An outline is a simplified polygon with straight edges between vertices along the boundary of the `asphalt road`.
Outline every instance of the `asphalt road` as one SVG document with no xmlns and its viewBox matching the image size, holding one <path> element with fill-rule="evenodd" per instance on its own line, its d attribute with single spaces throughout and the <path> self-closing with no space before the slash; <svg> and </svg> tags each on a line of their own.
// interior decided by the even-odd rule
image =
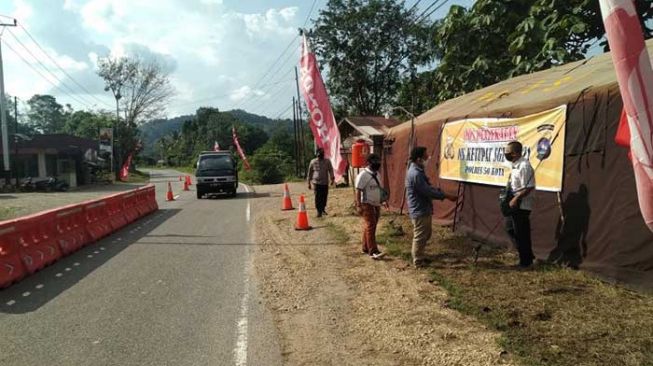
<svg viewBox="0 0 653 366">
<path fill-rule="evenodd" d="M 254 213 L 249 210 L 249 202 L 253 197 L 242 184 L 237 198 L 196 199 L 193 184 L 191 192 L 182 192 L 177 173 L 170 171 L 153 172 L 152 180 L 157 186 L 157 199 L 161 209 L 105 239 L 89 246 L 13 286 L 0 292 L 0 365 L 266 365 L 281 365 L 281 357 L 276 334 L 269 316 L 261 304 L 249 264 L 252 247 L 250 226 Z M 169 179 L 178 198 L 172 202 L 165 202 L 166 185 Z"/>
</svg>

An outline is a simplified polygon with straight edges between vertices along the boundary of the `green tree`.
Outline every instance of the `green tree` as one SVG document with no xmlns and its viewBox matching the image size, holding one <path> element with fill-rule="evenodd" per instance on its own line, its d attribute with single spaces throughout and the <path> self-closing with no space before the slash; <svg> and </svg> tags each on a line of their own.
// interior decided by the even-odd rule
<svg viewBox="0 0 653 366">
<path fill-rule="evenodd" d="M 122 117 L 115 124 L 115 154 L 116 167 L 120 167 L 130 152 L 137 151 L 139 139 L 138 124 L 150 119 L 158 117 L 165 112 L 165 107 L 174 94 L 174 90 L 169 81 L 169 73 L 156 61 L 147 62 L 140 59 L 127 57 L 117 58 L 106 57 L 99 60 L 97 73 L 105 81 L 105 91 L 111 91 L 119 103 L 119 107 L 122 112 Z"/>
<path fill-rule="evenodd" d="M 29 124 L 37 131 L 46 134 L 58 133 L 63 132 L 64 122 L 64 107 L 56 101 L 56 97 L 49 95 L 40 95 L 36 94 L 27 101 L 28 109 L 27 116 Z"/>
<path fill-rule="evenodd" d="M 542 70 L 557 65 L 585 58 L 591 47 L 598 42 L 607 50 L 607 44 L 603 39 L 605 33 L 598 2 L 591 0 L 574 0 L 562 1 L 540 0 L 477 0 L 470 9 L 452 5 L 447 16 L 434 24 L 433 34 L 435 57 L 438 61 L 436 68 L 419 75 L 417 88 L 410 84 L 415 80 L 404 80 L 399 99 L 405 105 L 415 98 L 414 93 L 427 93 L 427 102 L 417 101 L 416 113 L 420 113 L 438 103 L 518 75 Z M 653 37 L 653 31 L 650 26 L 653 15 L 652 0 L 635 0 L 647 38 Z"/>
<path fill-rule="evenodd" d="M 284 182 L 285 178 L 292 174 L 292 161 L 290 157 L 269 141 L 264 146 L 257 150 L 255 154 L 249 159 L 253 170 L 242 173 L 243 179 L 250 180 L 256 183 L 263 184 L 275 184 Z"/>
<path fill-rule="evenodd" d="M 63 130 L 67 133 L 76 136 L 92 139 L 97 139 L 99 135 L 99 128 L 109 128 L 113 126 L 115 118 L 112 113 L 106 112 L 74 111 L 67 116 Z"/>
<path fill-rule="evenodd" d="M 428 26 L 420 17 L 415 8 L 406 9 L 404 1 L 392 0 L 330 0 L 320 13 L 310 34 L 321 65 L 329 67 L 327 84 L 336 111 L 341 114 L 349 113 L 364 114 L 381 114 L 386 106 L 394 102 L 404 76 L 415 72 L 417 66 L 425 64 L 431 59 L 432 54 L 429 50 Z"/>
</svg>

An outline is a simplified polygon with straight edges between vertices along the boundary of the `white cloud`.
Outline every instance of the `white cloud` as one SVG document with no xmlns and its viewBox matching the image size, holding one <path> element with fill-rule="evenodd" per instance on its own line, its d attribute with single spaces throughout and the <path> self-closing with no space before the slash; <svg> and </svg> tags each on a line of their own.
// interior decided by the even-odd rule
<svg viewBox="0 0 653 366">
<path fill-rule="evenodd" d="M 265 80 L 258 81 L 264 72 L 277 58 L 288 42 L 296 36 L 296 29 L 305 19 L 298 6 L 285 6 L 281 0 L 230 3 L 219 0 L 13 0 L 8 5 L 6 0 L 0 0 L 0 14 L 11 14 L 18 17 L 54 59 L 79 81 L 96 95 L 104 99 L 102 80 L 96 75 L 97 59 L 111 54 L 118 56 L 136 54 L 159 58 L 172 72 L 171 81 L 179 93 L 172 103 L 171 114 L 192 113 L 200 105 L 212 105 L 224 110 L 239 106 L 249 110 L 252 98 L 271 104 L 271 109 L 275 109 L 274 100 L 283 98 L 285 103 L 295 93 L 293 88 L 275 89 L 265 86 L 255 89 L 253 85 L 267 85 L 278 78 L 272 74 Z M 60 93 L 14 57 L 7 61 L 9 93 L 21 95 L 52 92 L 61 103 L 71 103 L 78 108 L 66 93 Z M 284 73 L 294 65 L 288 64 L 278 73 Z M 77 86 L 67 80 L 67 84 L 77 91 Z M 306 4 L 296 1 L 303 11 Z M 43 6 L 43 1 L 47 1 L 49 6 Z"/>
<path fill-rule="evenodd" d="M 30 19 L 33 13 L 33 8 L 24 0 L 14 0 L 13 2 L 14 10 L 11 14 L 11 16 L 17 19 L 21 22 L 24 22 Z"/>
<path fill-rule="evenodd" d="M 267 10 L 264 14 L 243 14 L 242 17 L 245 23 L 248 34 L 253 37 L 259 36 L 268 37 L 283 34 L 296 34 L 296 27 L 290 23 L 295 17 L 297 10 L 296 6 L 290 8 L 285 8 L 280 10 L 272 9 Z"/>
</svg>

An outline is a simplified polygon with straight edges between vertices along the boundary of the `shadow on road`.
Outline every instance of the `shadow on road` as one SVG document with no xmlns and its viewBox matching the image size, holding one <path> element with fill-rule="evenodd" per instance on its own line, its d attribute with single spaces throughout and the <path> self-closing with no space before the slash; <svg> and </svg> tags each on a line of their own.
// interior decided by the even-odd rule
<svg viewBox="0 0 653 366">
<path fill-rule="evenodd" d="M 274 244 L 256 243 L 249 242 L 237 243 L 226 243 L 204 242 L 197 242 L 193 243 L 183 242 L 150 242 L 141 240 L 134 245 L 157 245 L 202 246 L 261 246 L 280 247 L 323 246 L 347 246 L 351 244 L 346 242 L 312 242 L 290 243 Z"/>
<path fill-rule="evenodd" d="M 0 291 L 0 313 L 19 314 L 35 311 L 78 283 L 91 273 L 128 247 L 147 235 L 167 220 L 179 213 L 179 209 L 167 209 L 158 211 L 131 224 L 110 236 L 87 246 L 32 275 L 6 289 Z M 127 238 L 115 243 L 115 239 L 120 237 Z M 138 226 L 142 226 L 140 231 L 134 231 Z"/>
</svg>

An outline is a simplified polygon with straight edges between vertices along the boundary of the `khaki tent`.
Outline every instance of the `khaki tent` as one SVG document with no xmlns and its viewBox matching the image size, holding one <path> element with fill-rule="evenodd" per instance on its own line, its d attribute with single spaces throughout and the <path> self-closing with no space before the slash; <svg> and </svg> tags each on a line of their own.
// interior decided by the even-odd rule
<svg viewBox="0 0 653 366">
<path fill-rule="evenodd" d="M 451 223 L 456 215 L 456 228 L 468 233 L 480 240 L 508 244 L 497 202 L 498 188 L 492 186 L 443 180 L 438 178 L 439 139 L 443 124 L 469 117 L 520 117 L 551 109 L 564 104 L 568 106 L 567 113 L 563 189 L 560 203 L 556 193 L 536 191 L 536 207 L 531 217 L 533 243 L 536 256 L 541 259 L 559 259 L 614 279 L 621 280 L 637 285 L 653 285 L 653 234 L 647 228 L 639 211 L 632 168 L 627 155 L 627 149 L 617 146 L 613 140 L 623 107 L 610 54 L 603 54 L 589 59 L 510 79 L 445 102 L 419 116 L 415 123 L 417 145 L 426 146 L 433 157 L 426 171 L 432 183 L 451 193 L 460 192 L 457 215 L 454 202 L 435 202 L 435 222 Z M 410 121 L 389 130 L 389 139 L 394 139 L 390 153 L 385 156 L 384 174 L 391 191 L 391 204 L 395 209 L 401 207 L 408 150 L 408 137 L 410 133 Z M 653 46 L 651 41 L 647 43 L 650 52 Z"/>
</svg>

